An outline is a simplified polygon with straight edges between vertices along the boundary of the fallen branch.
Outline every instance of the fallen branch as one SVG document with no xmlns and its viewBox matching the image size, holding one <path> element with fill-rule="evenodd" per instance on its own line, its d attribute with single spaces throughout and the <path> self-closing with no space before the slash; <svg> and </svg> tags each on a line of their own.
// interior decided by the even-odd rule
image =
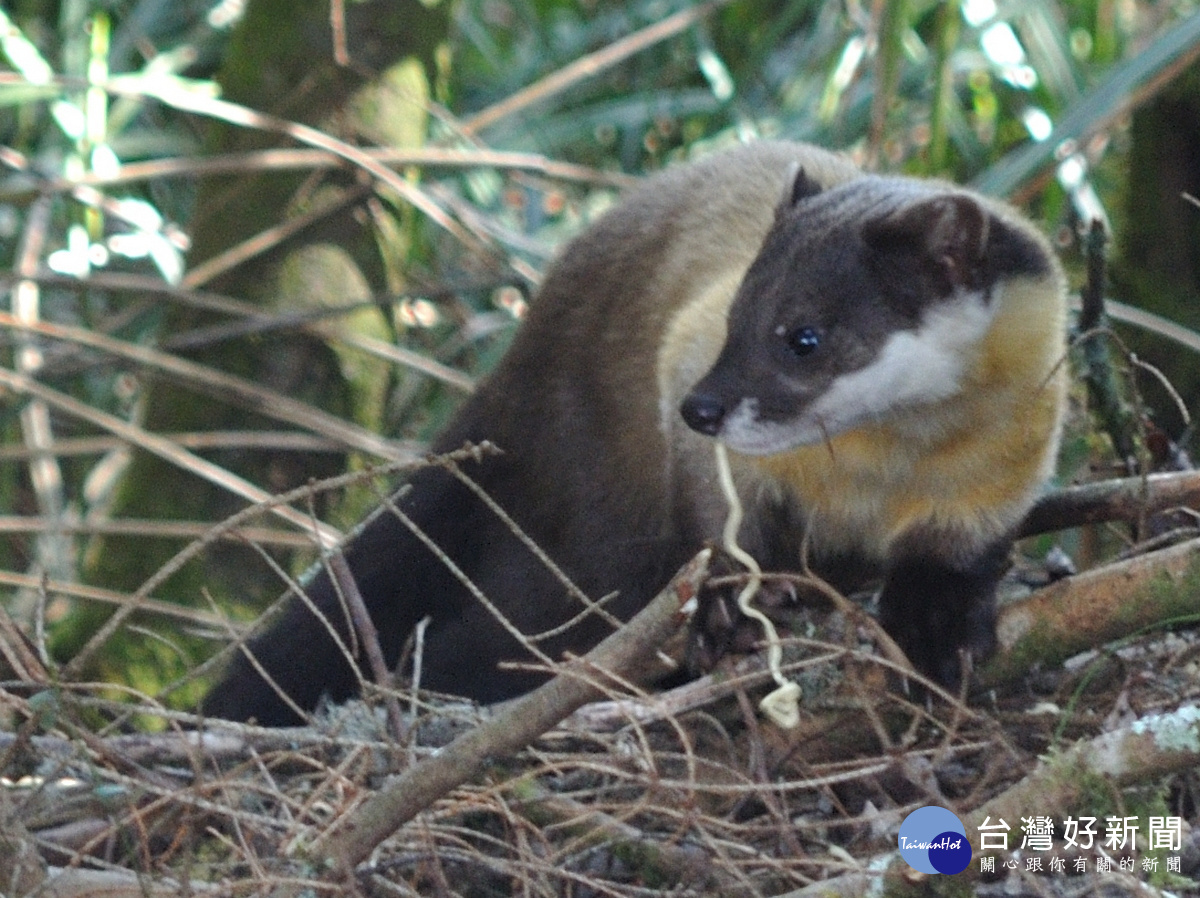
<svg viewBox="0 0 1200 898">
<path fill-rule="evenodd" d="M 1194 539 L 1172 547 L 1105 566 L 1058 581 L 1001 610 L 997 626 L 998 652 L 979 672 L 983 685 L 992 685 L 1024 675 L 1034 663 L 1055 664 L 1075 654 L 1136 633 L 1141 629 L 1182 617 L 1195 617 L 1200 611 L 1200 589 L 1200 539 Z"/>
<path fill-rule="evenodd" d="M 1058 818 L 1080 812 L 1079 802 L 1093 792 L 1098 780 L 1120 787 L 1151 781 L 1167 773 L 1187 771 L 1200 764 L 1200 709 L 1189 703 L 1169 713 L 1146 715 L 1124 727 L 1078 743 L 1040 762 L 1028 776 L 976 809 L 957 809 L 968 835 L 977 845 L 979 836 L 971 836 L 989 818 L 1014 822 L 1028 816 L 1033 808 L 1040 815 Z M 899 852 L 891 851 L 861 862 L 862 869 L 825 880 L 785 894 L 779 898 L 853 898 L 880 893 L 885 882 L 893 880 L 902 885 L 904 872 L 912 873 L 899 859 Z"/>
<path fill-rule="evenodd" d="M 1021 526 L 1019 536 L 1031 536 L 1068 528 L 1116 520 L 1135 522 L 1148 515 L 1180 507 L 1200 508 L 1200 470 L 1173 473 L 1153 474 L 1144 477 L 1129 477 L 1065 488 L 1048 494 L 1037 502 Z"/>
<path fill-rule="evenodd" d="M 286 728 L 267 728 L 214 719 L 205 721 L 208 731 L 174 730 L 158 733 L 139 733 L 105 736 L 103 742 L 127 760 L 147 765 L 186 763 L 198 754 L 221 763 L 239 762 L 263 753 L 291 750 L 305 752 L 353 746 L 365 750 L 383 750 L 389 747 L 384 741 L 357 738 L 343 732 L 325 732 L 313 726 Z M 80 749 L 80 741 L 49 735 L 34 735 L 28 741 L 39 758 L 54 763 L 91 763 Z M 13 733 L 0 732 L 0 753 L 10 750 L 21 737 Z M 190 725 L 196 722 L 195 716 L 178 713 L 172 716 Z"/>
<path fill-rule="evenodd" d="M 222 885 L 189 880 L 185 883 L 163 877 L 147 883 L 147 877 L 128 872 L 69 868 L 50 868 L 38 893 L 49 898 L 152 898 L 168 898 L 188 894 L 227 894 Z"/>
<path fill-rule="evenodd" d="M 565 663 L 555 678 L 511 703 L 496 716 L 458 738 L 439 753 L 407 771 L 325 833 L 311 848 L 312 859 L 344 881 L 381 841 L 449 791 L 477 776 L 492 759 L 503 758 L 521 749 L 582 705 L 605 695 L 597 680 L 609 675 L 619 676 L 654 653 L 664 640 L 687 621 L 695 607 L 695 597 L 706 574 L 711 551 L 706 549 L 689 562 L 645 609 L 583 657 Z"/>
<path fill-rule="evenodd" d="M 1078 812 L 1080 799 L 1089 794 L 1098 778 L 1108 783 L 1123 786 L 1150 781 L 1169 773 L 1194 769 L 1200 762 L 1200 708 L 1193 704 L 1186 704 L 1171 712 L 1146 715 L 1127 725 L 1087 740 L 1081 740 L 1065 750 L 1040 761 L 1030 774 L 980 807 L 961 814 L 969 834 L 988 817 L 1014 821 L 1029 815 L 1031 807 L 1039 813 L 1053 816 Z"/>
</svg>

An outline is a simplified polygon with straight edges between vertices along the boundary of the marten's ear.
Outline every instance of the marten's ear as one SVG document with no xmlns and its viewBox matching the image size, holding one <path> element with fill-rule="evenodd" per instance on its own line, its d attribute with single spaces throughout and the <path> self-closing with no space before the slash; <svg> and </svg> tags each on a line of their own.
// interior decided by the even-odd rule
<svg viewBox="0 0 1200 898">
<path fill-rule="evenodd" d="M 868 247 L 884 253 L 902 253 L 912 255 L 948 292 L 955 287 L 977 286 L 987 251 L 991 221 L 988 211 L 975 199 L 964 194 L 951 193 L 914 202 L 864 225 L 863 236 Z"/>
<path fill-rule="evenodd" d="M 787 186 L 776 214 L 782 214 L 787 212 L 798 203 L 803 200 L 819 194 L 823 189 L 821 185 L 810 177 L 800 163 L 794 161 L 790 168 Z"/>
</svg>

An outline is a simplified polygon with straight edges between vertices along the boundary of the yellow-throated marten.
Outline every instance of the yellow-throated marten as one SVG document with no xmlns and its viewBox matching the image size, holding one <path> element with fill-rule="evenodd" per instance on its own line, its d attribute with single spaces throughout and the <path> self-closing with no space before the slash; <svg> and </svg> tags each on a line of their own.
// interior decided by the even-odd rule
<svg viewBox="0 0 1200 898">
<path fill-rule="evenodd" d="M 1063 403 L 1064 282 L 1046 240 L 1009 208 L 942 182 L 867 176 L 837 156 L 805 145 L 763 141 L 705 158 L 649 179 L 568 246 L 551 269 L 506 357 L 433 445 L 437 452 L 488 439 L 504 451 L 464 468 L 590 597 L 617 595 L 606 607 L 621 618 L 638 610 L 704 542 L 718 539 L 728 510 L 716 484 L 713 436 L 728 444 L 746 513 L 740 541 L 769 570 L 797 570 L 807 525 L 814 556 L 866 561 L 883 574 L 883 624 L 920 668 L 947 682 L 957 675 L 961 647 L 986 652 L 992 641 L 993 595 L 1017 526 L 1053 464 Z M 502 660 L 528 660 L 528 654 L 394 513 L 376 516 L 347 546 L 345 554 L 392 665 L 415 623 L 427 615 L 422 684 L 485 701 L 512 696 L 540 682 L 536 673 L 497 669 Z M 580 604 L 470 489 L 438 467 L 411 476 L 397 505 L 523 633 L 550 631 L 579 614 Z M 358 691 L 359 677 L 309 607 L 292 599 L 280 620 L 248 643 L 261 666 L 295 703 L 288 705 L 241 654 L 203 704 L 209 715 L 284 725 L 327 694 L 336 701 Z M 606 634 L 608 625 L 592 616 L 539 644 L 549 654 L 586 650 Z M 332 626 L 351 645 L 337 593 L 323 572 L 306 590 Z"/>
</svg>

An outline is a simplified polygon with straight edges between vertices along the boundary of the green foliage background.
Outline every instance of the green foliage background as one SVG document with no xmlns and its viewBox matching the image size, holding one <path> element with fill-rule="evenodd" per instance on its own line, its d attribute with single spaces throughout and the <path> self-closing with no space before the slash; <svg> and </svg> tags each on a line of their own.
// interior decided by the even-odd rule
<svg viewBox="0 0 1200 898">
<path fill-rule="evenodd" d="M 1180 190 L 1200 191 L 1200 111 L 1194 90 L 1200 19 L 1194 4 L 1101 0 L 872 3 L 790 0 L 695 3 L 538 0 L 373 0 L 329 6 L 282 0 L 219 3 L 152 0 L 15 0 L 0 20 L 0 310 L 0 600 L 29 633 L 44 634 L 54 665 L 153 693 L 193 668 L 226 635 L 215 608 L 248 618 L 313 558 L 294 528 L 264 515 L 252 536 L 205 545 L 177 569 L 157 573 L 209 526 L 243 509 L 255 496 L 219 480 L 213 468 L 269 494 L 414 453 L 499 355 L 554 248 L 610 202 L 627 177 L 651 171 L 713 146 L 761 135 L 807 140 L 845 150 L 869 168 L 950 177 L 1021 201 L 1057 235 L 1069 260 L 1079 222 L 1102 216 L 1118 234 L 1117 296 L 1196 326 L 1198 212 L 1178 198 Z M 294 518 L 312 514 L 347 530 L 370 505 L 386 476 L 298 501 Z M 146 610 L 149 597 L 197 610 L 172 614 Z M 312 411 L 283 413 L 283 396 Z M 121 606 L 121 627 L 100 629 Z M 167 458 L 163 442 L 189 453 Z M 1174 437 L 1184 424 L 1166 415 Z"/>
</svg>

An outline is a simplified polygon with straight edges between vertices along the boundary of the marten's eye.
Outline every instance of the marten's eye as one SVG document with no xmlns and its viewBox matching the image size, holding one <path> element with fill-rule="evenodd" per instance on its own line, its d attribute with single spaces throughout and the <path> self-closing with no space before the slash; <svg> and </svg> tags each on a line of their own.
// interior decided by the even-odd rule
<svg viewBox="0 0 1200 898">
<path fill-rule="evenodd" d="M 810 326 L 802 326 L 780 335 L 785 336 L 788 347 L 796 356 L 805 356 L 816 350 L 820 345 L 821 337 L 817 328 Z"/>
</svg>

